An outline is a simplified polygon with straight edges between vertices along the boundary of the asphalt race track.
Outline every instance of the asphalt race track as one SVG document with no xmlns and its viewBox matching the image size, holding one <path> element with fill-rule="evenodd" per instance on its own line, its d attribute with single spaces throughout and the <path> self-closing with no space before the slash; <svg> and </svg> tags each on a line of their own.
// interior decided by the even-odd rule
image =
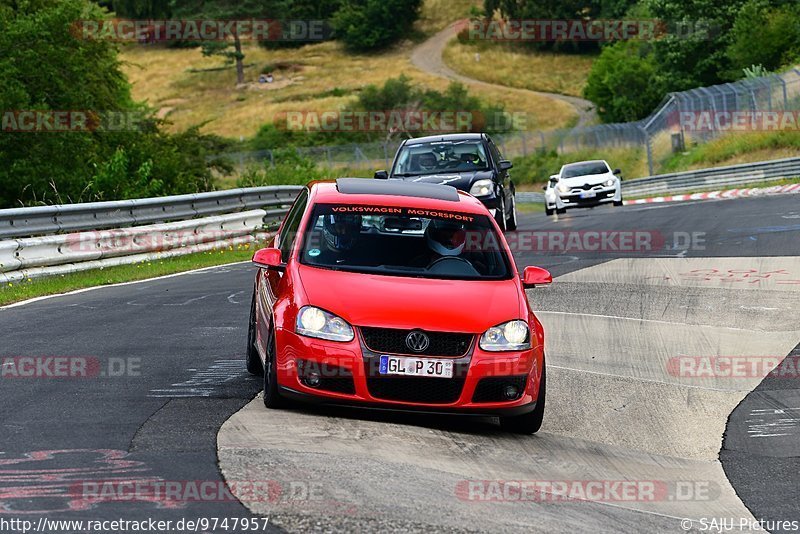
<svg viewBox="0 0 800 534">
<path fill-rule="evenodd" d="M 800 375 L 763 378 L 800 344 L 800 204 L 795 196 L 585 210 L 550 219 L 543 214 L 521 216 L 517 240 L 517 266 L 535 264 L 552 270 L 555 284 L 527 292 L 547 332 L 548 408 L 541 433 L 528 438 L 502 433 L 494 420 L 303 407 L 267 412 L 258 396 L 261 382 L 246 374 L 243 358 L 254 268 L 243 264 L 41 300 L 0 310 L 0 360 L 13 364 L 23 358 L 66 358 L 90 364 L 86 377 L 15 376 L 3 365 L 0 446 L 0 519 L 181 519 L 270 517 L 270 527 L 289 531 L 530 532 L 659 532 L 710 531 L 703 519 L 800 521 L 798 466 L 800 427 Z M 632 499 L 606 491 L 600 499 L 516 498 L 489 493 L 500 481 L 530 481 L 627 484 L 635 488 Z M 617 248 L 620 236 L 610 236 L 602 247 L 539 249 L 535 232 L 586 237 L 586 232 L 635 232 L 640 246 Z M 238 495 L 186 495 L 171 500 L 141 493 L 132 498 L 117 489 L 132 481 L 151 487 L 177 481 L 182 489 L 205 482 Z M 734 376 L 703 372 L 697 364 L 720 356 L 767 364 Z M 110 493 L 97 492 L 97 482 L 109 483 Z"/>
</svg>

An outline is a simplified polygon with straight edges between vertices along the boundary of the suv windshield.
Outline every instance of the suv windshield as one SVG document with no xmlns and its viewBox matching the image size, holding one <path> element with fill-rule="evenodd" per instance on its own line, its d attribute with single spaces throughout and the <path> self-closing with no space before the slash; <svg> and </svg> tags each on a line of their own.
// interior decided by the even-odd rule
<svg viewBox="0 0 800 534">
<path fill-rule="evenodd" d="M 466 172 L 484 170 L 488 170 L 488 159 L 484 145 L 480 140 L 472 140 L 468 141 L 446 141 L 421 144 L 405 145 L 398 154 L 392 176 L 416 176 L 446 172 Z"/>
<path fill-rule="evenodd" d="M 300 254 L 300 263 L 307 265 L 344 271 L 415 277 L 474 280 L 497 280 L 510 278 L 511 272 L 507 255 L 488 217 L 481 215 L 400 207 L 317 205 L 307 228 Z"/>
<path fill-rule="evenodd" d="M 585 163 L 565 166 L 563 170 L 562 177 L 567 178 L 608 173 L 611 170 L 602 162 L 592 162 L 590 163 Z"/>
</svg>

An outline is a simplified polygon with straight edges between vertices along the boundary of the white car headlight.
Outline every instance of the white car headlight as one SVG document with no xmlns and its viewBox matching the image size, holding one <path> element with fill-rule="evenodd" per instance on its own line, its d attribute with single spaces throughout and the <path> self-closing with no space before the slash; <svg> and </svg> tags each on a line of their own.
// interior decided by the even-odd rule
<svg viewBox="0 0 800 534">
<path fill-rule="evenodd" d="M 493 181 L 490 179 L 477 180 L 472 186 L 471 185 L 470 194 L 474 196 L 486 196 L 492 193 L 493 189 Z"/>
<path fill-rule="evenodd" d="M 570 188 L 565 184 L 560 184 L 557 186 L 557 190 L 561 193 L 568 193 L 570 192 Z"/>
<path fill-rule="evenodd" d="M 529 327 L 525 321 L 517 320 L 513 320 L 488 329 L 480 338 L 479 346 L 483 350 L 493 352 L 526 350 L 531 348 L 531 344 Z"/>
<path fill-rule="evenodd" d="M 615 180 L 613 179 L 608 179 L 604 184 L 605 186 L 610 187 L 615 185 Z"/>
<path fill-rule="evenodd" d="M 311 337 L 335 341 L 347 342 L 354 339 L 354 332 L 352 327 L 345 321 L 341 318 L 337 316 L 313 306 L 304 306 L 300 311 L 297 317 L 296 326 L 296 333 L 306 336 Z"/>
</svg>

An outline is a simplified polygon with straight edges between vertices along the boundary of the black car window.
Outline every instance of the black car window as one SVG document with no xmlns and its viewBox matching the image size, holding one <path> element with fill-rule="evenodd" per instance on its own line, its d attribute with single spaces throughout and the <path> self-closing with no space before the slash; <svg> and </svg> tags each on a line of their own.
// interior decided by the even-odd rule
<svg viewBox="0 0 800 534">
<path fill-rule="evenodd" d="M 570 165 L 565 167 L 562 174 L 562 178 L 568 178 L 608 173 L 610 170 L 606 164 L 602 162 L 589 162 L 591 163 L 586 163 Z"/>
<path fill-rule="evenodd" d="M 343 271 L 426 278 L 474 280 L 498 280 L 511 278 L 513 272 L 509 256 L 488 216 L 469 213 L 449 212 L 403 207 L 316 205 L 305 231 L 298 261 L 306 265 Z"/>
</svg>

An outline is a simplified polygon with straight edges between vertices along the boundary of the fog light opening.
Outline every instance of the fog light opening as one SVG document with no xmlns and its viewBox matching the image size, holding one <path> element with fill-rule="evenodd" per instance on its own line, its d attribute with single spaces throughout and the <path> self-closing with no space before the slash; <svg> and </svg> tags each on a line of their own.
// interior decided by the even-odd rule
<svg viewBox="0 0 800 534">
<path fill-rule="evenodd" d="M 304 378 L 305 384 L 309 387 L 316 388 L 320 386 L 321 381 L 321 377 L 319 373 L 315 371 L 311 371 Z"/>
<path fill-rule="evenodd" d="M 517 398 L 519 393 L 517 387 L 512 385 L 509 385 L 504 388 L 504 395 L 506 399 L 513 400 Z"/>
</svg>

